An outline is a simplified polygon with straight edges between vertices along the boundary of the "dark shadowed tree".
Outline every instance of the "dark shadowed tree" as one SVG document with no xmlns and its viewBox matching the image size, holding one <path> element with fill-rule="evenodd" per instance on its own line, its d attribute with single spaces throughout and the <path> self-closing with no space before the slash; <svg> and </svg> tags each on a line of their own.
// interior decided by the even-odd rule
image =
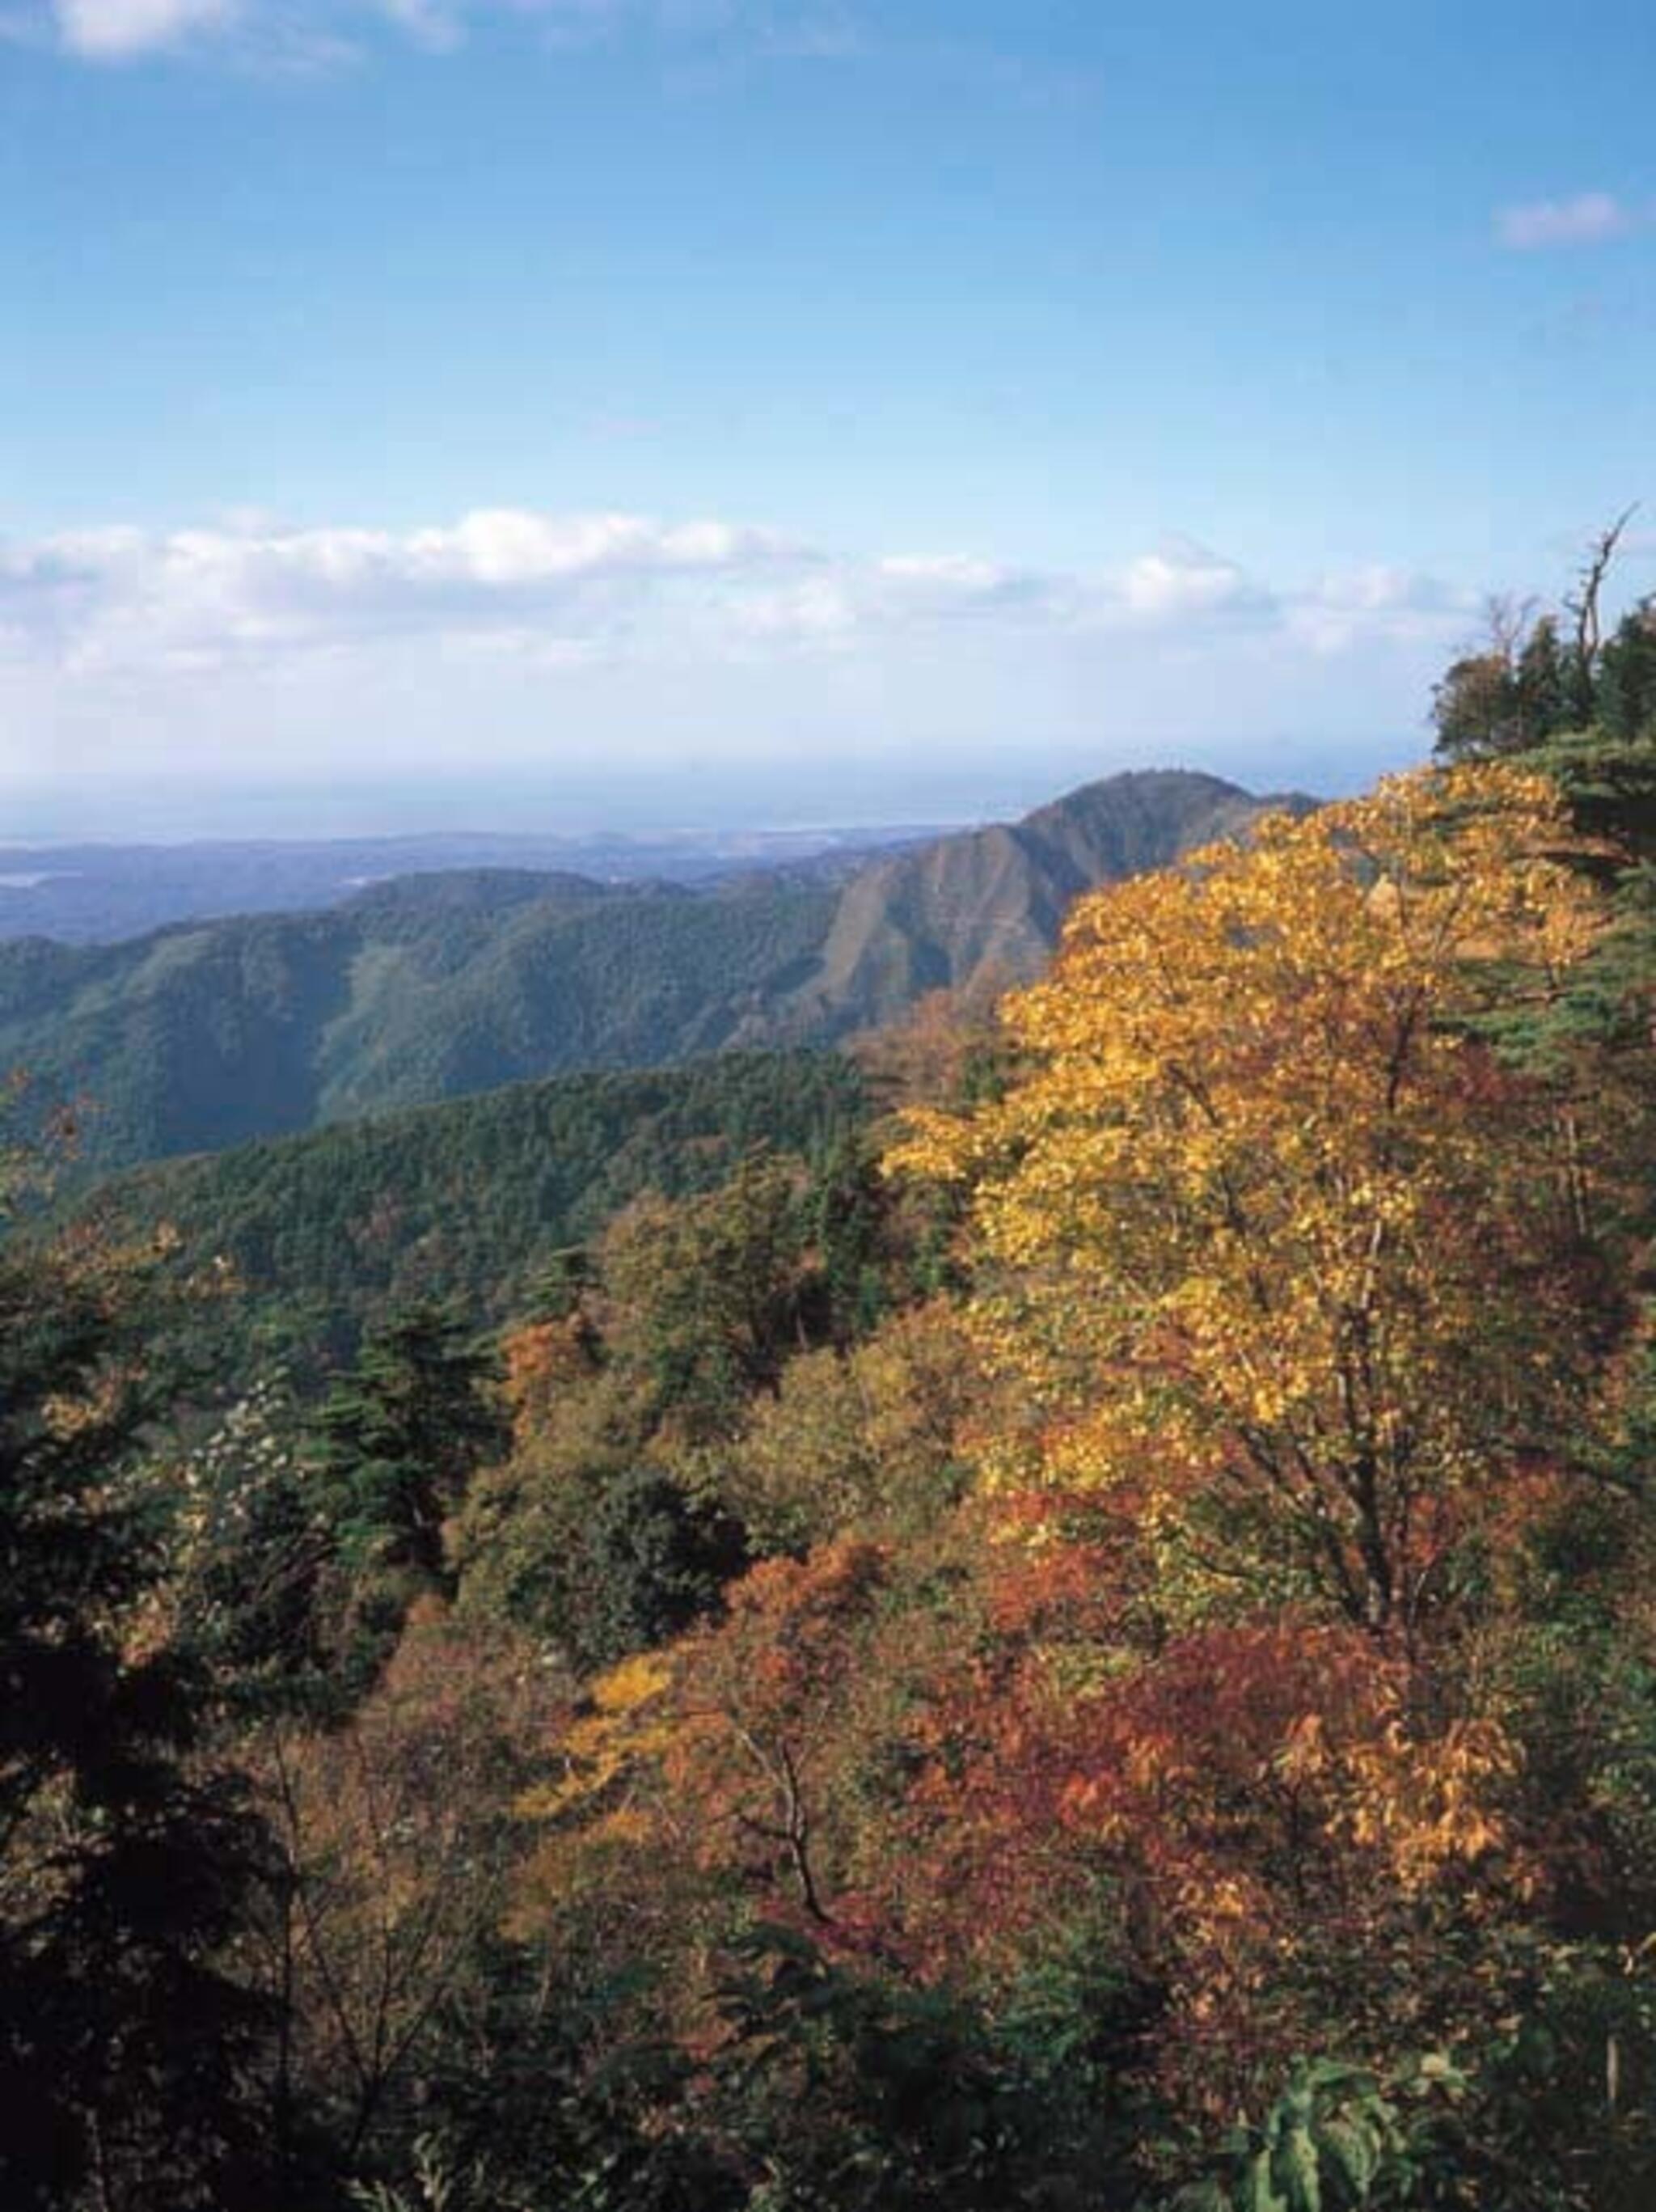
<svg viewBox="0 0 1656 2212">
<path fill-rule="evenodd" d="M 505 1447 L 509 1431 L 493 1391 L 496 1371 L 491 1354 L 476 1347 L 457 1317 L 435 1305 L 418 1305 L 391 1321 L 368 1338 L 352 1372 L 336 1384 L 325 1401 L 318 1420 L 317 1473 L 343 1551 L 361 1567 L 406 1572 L 421 1583 L 447 1587 L 442 1529 L 476 1468 Z"/>
<path fill-rule="evenodd" d="M 262 2007 L 217 1964 L 264 1856 L 264 1839 L 234 1784 L 206 1770 L 198 1746 L 208 1707 L 206 1685 L 170 1640 L 155 1601 L 167 1553 L 165 1522 L 137 1465 L 157 1392 L 143 1380 L 130 1278 L 95 1253 L 29 1250 L 0 1248 L 0 2201 L 9 2212 L 145 2212 L 262 2203 L 264 2163 L 252 2076 L 265 2023 Z"/>
</svg>

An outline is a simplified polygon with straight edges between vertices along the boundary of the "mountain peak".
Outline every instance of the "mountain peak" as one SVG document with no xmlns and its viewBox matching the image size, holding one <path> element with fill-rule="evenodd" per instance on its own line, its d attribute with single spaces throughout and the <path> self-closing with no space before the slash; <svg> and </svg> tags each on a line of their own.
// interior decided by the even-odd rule
<svg viewBox="0 0 1656 2212">
<path fill-rule="evenodd" d="M 812 1018 L 834 1034 L 890 1021 L 927 990 L 1029 980 L 1045 966 L 1070 903 L 1085 890 L 1170 864 L 1204 844 L 1243 832 L 1264 813 L 1285 805 L 1301 811 L 1314 803 L 1306 798 L 1260 799 L 1224 779 L 1195 770 L 1125 770 L 1081 786 L 1010 825 L 995 825 L 942 839 L 915 852 L 880 860 L 858 873 L 843 896 L 810 998 Z"/>
</svg>

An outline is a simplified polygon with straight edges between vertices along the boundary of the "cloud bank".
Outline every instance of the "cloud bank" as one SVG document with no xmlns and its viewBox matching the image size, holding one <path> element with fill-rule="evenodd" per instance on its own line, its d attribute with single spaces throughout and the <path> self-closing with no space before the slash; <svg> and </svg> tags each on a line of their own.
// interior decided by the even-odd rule
<svg viewBox="0 0 1656 2212">
<path fill-rule="evenodd" d="M 0 543 L 0 661 L 50 670 L 68 684 L 112 670 L 174 674 L 234 664 L 275 665 L 409 642 L 555 663 L 585 659 L 681 664 L 870 648 L 897 634 L 941 636 L 969 626 L 1010 640 L 1092 630 L 1198 637 L 1239 630 L 1337 650 L 1362 638 L 1465 624 L 1469 602 L 1436 580 L 1382 567 L 1320 579 L 1298 589 L 1276 588 L 1194 542 L 1177 540 L 1089 574 L 1022 568 L 959 554 L 845 555 L 769 527 L 716 518 L 670 522 L 632 514 L 561 514 L 493 508 L 403 532 L 357 526 L 294 528 L 259 519 L 165 532 L 118 526 Z"/>
<path fill-rule="evenodd" d="M 167 531 L 117 525 L 0 540 L 0 828 L 71 837 L 296 826 L 349 820 L 355 828 L 552 818 L 577 799 L 591 821 L 930 819 L 1009 810 L 1127 764 L 1204 766 L 1262 787 L 1348 788 L 1422 750 L 1430 684 L 1477 624 L 1472 597 L 1431 577 L 1380 564 L 1283 583 L 1197 542 L 1176 538 L 1080 569 L 1022 563 L 956 550 L 846 550 L 761 522 L 485 508 L 418 527 L 294 526 L 254 514 Z"/>
</svg>

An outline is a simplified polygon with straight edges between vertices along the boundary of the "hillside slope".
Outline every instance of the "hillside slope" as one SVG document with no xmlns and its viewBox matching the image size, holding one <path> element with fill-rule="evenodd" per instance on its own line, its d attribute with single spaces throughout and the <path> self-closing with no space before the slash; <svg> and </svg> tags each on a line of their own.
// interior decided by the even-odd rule
<svg viewBox="0 0 1656 2212">
<path fill-rule="evenodd" d="M 0 944 L 0 1069 L 27 1068 L 42 1099 L 88 1101 L 82 1156 L 88 1171 L 206 1150 L 581 1069 L 644 1067 L 729 1048 L 822 1043 L 892 1018 L 928 990 L 1024 979 L 1040 968 L 1071 900 L 1082 890 L 1174 860 L 1194 846 L 1245 827 L 1266 803 L 1207 775 L 1169 771 L 1120 775 L 1083 788 L 1017 823 L 953 836 L 861 868 L 845 885 L 791 869 L 708 888 L 606 884 L 566 874 L 488 868 L 395 878 L 325 912 L 179 925 L 120 945 L 70 947 L 34 939 Z"/>
<path fill-rule="evenodd" d="M 679 1195 L 716 1187 L 753 1146 L 809 1158 L 858 1124 L 868 1111 L 858 1071 L 835 1053 L 733 1053 L 664 1069 L 567 1076 L 130 1171 L 105 1184 L 87 1204 L 112 1241 L 145 1237 L 165 1224 L 179 1238 L 179 1271 L 196 1278 L 225 1264 L 242 1295 L 226 1302 L 219 1323 L 227 1340 L 223 1363 L 240 1375 L 255 1343 L 309 1358 L 348 1349 L 362 1322 L 385 1307 L 427 1295 L 454 1300 L 478 1318 L 499 1320 L 518 1308 L 550 1252 L 589 1237 L 629 1200 L 647 1188 Z"/>
<path fill-rule="evenodd" d="M 589 1066 L 644 1066 L 725 1047 L 761 1006 L 807 971 L 834 914 L 832 890 L 783 884 L 700 896 L 676 890 L 618 890 L 572 878 L 485 875 L 405 878 L 325 915 L 254 918 L 173 928 L 119 945 L 73 950 L 31 940 L 0 947 L 0 1067 L 27 1069 L 39 1098 L 84 1102 L 82 1158 L 91 1170 L 205 1150 Z"/>
</svg>

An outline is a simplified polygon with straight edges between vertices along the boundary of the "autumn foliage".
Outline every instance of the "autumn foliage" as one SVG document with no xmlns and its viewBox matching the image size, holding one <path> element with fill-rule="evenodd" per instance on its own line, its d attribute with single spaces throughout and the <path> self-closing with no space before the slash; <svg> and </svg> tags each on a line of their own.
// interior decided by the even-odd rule
<svg viewBox="0 0 1656 2212">
<path fill-rule="evenodd" d="M 859 1141 L 810 1161 L 754 1152 L 720 1190 L 628 1206 L 488 1358 L 427 1360 L 435 1436 L 495 1441 L 431 1467 L 413 1430 L 349 1484 L 325 1449 L 267 1454 L 195 1514 L 151 1621 L 219 1620 L 252 1568 L 197 1554 L 252 1498 L 343 1618 L 373 1617 L 373 1656 L 318 1704 L 268 1665 L 245 1685 L 237 1750 L 276 1846 L 275 1877 L 233 1953 L 282 2024 L 270 2068 L 288 2203 L 399 2212 L 1637 2212 L 1656 2198 L 1656 1642 L 1648 1479 L 1656 1413 L 1648 1255 L 1655 1086 L 1619 832 L 1522 765 L 1483 763 L 1407 777 L 1080 900 L 1047 978 L 1004 1001 L 992 1033 L 941 1006 L 895 1053 L 883 1164 Z M 385 1550 L 411 1498 L 422 1553 L 385 1603 Z M 378 1341 L 321 1429 L 397 1379 Z M 197 1476 L 246 1448 L 246 1418 L 190 1461 Z M 306 1668 L 328 1668 L 327 1607 L 306 1628 Z M 44 1414 L 55 1441 L 84 1397 Z"/>
<path fill-rule="evenodd" d="M 1051 978 L 1006 1010 L 1025 1067 L 1004 1099 L 966 1117 L 920 1114 L 895 1159 L 903 1170 L 968 1180 L 980 1251 L 976 1315 L 988 1353 L 1022 1376 L 1050 1413 L 1036 1480 L 1113 1491 L 1163 1550 L 1168 1605 L 1199 1614 L 1224 1584 L 1327 1607 L 1380 1634 L 1411 1634 L 1438 1600 L 1451 1558 L 1515 1461 L 1552 1448 L 1576 1414 L 1585 1379 L 1586 1267 L 1571 1161 L 1548 1103 L 1479 1040 L 1477 1018 L 1495 1000 L 1553 994 L 1592 939 L 1591 896 L 1550 851 L 1562 832 L 1556 803 L 1540 779 L 1489 769 L 1392 781 L 1370 799 L 1265 823 L 1253 843 L 1199 854 L 1186 872 L 1147 877 L 1077 904 Z"/>
</svg>

